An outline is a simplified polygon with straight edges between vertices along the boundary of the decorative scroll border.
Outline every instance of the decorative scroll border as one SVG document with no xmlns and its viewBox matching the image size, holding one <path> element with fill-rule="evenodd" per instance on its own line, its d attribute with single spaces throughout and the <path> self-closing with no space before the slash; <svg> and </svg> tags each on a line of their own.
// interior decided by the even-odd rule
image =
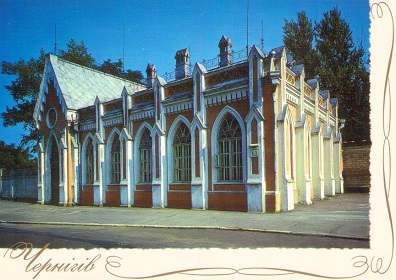
<svg viewBox="0 0 396 280">
<path fill-rule="evenodd" d="M 388 56 L 388 59 L 382 92 L 382 133 L 381 138 L 382 142 L 382 185 L 378 182 L 382 188 L 378 189 L 385 200 L 386 210 L 384 220 L 388 220 L 391 233 L 391 238 L 389 246 L 390 254 L 390 258 L 385 261 L 385 258 L 376 256 L 372 251 L 368 250 L 363 254 L 358 255 L 351 258 L 352 271 L 350 275 L 338 276 L 332 276 L 328 274 L 313 273 L 308 270 L 297 270 L 280 267 L 265 266 L 236 268 L 228 267 L 203 267 L 189 268 L 180 270 L 168 271 L 162 273 L 142 275 L 123 275 L 122 268 L 128 267 L 131 264 L 126 260 L 118 256 L 112 255 L 106 257 L 104 267 L 105 271 L 104 278 L 143 279 L 153 279 L 160 278 L 173 279 L 172 276 L 178 276 L 184 278 L 188 276 L 201 276 L 214 279 L 221 278 L 227 276 L 237 276 L 241 278 L 249 276 L 270 277 L 277 277 L 286 275 L 289 277 L 295 275 L 307 278 L 342 279 L 351 279 L 363 276 L 374 278 L 389 273 L 391 267 L 393 263 L 394 249 L 394 233 L 391 209 L 390 193 L 391 189 L 391 163 L 392 163 L 390 142 L 392 113 L 391 94 L 391 83 L 390 72 L 393 58 L 394 40 L 394 21 L 392 11 L 386 2 L 379 2 L 371 4 L 371 16 L 373 20 L 381 20 L 389 17 L 392 23 L 391 30 L 392 34 L 387 38 L 391 38 L 391 45 Z M 372 87 L 371 96 L 371 100 L 376 99 L 380 99 L 379 90 L 374 91 Z M 370 272 L 377 275 L 369 275 Z M 64 278 L 69 278 L 67 274 Z M 172 278 L 165 278 L 169 276 Z"/>
</svg>

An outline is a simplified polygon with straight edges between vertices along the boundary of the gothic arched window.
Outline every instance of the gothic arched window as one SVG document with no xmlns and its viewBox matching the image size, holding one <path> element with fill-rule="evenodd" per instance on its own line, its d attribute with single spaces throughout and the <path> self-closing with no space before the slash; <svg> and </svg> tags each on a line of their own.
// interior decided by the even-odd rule
<svg viewBox="0 0 396 280">
<path fill-rule="evenodd" d="M 139 149 L 140 155 L 140 182 L 143 183 L 147 183 L 151 182 L 151 169 L 152 163 L 151 165 L 152 158 L 151 160 L 152 154 L 152 137 L 150 136 L 150 132 L 146 129 L 141 138 L 140 143 Z"/>
<path fill-rule="evenodd" d="M 176 133 L 175 133 L 173 149 L 174 154 L 174 182 L 191 182 L 191 137 L 190 132 L 187 126 L 182 122 L 177 129 Z"/>
<path fill-rule="evenodd" d="M 94 180 L 94 155 L 93 150 L 94 148 L 92 139 L 89 139 L 86 146 L 85 159 L 85 178 L 86 184 L 93 184 Z"/>
<path fill-rule="evenodd" d="M 241 129 L 237 120 L 231 114 L 227 114 L 223 120 L 220 126 L 218 137 L 218 153 L 219 181 L 242 181 L 243 177 L 242 170 L 242 134 Z"/>
<path fill-rule="evenodd" d="M 116 184 L 120 183 L 121 173 L 121 164 L 120 145 L 120 141 L 116 138 L 114 138 L 112 142 L 111 151 L 111 183 Z"/>
</svg>

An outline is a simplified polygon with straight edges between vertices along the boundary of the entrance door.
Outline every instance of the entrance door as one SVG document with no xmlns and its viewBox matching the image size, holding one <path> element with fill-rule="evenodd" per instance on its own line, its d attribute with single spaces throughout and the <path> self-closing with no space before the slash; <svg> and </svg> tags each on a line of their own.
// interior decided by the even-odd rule
<svg viewBox="0 0 396 280">
<path fill-rule="evenodd" d="M 60 204 L 59 203 L 59 182 L 60 184 L 59 175 L 59 153 L 57 144 L 54 138 L 52 138 L 51 145 L 50 161 L 51 177 L 51 204 L 56 205 Z"/>
</svg>

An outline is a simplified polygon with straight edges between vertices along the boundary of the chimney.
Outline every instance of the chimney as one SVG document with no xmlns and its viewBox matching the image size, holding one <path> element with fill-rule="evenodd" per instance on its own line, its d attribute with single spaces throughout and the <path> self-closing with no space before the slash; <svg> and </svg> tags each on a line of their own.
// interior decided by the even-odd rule
<svg viewBox="0 0 396 280">
<path fill-rule="evenodd" d="M 231 39 L 223 35 L 219 42 L 218 46 L 220 50 L 220 57 L 219 66 L 222 67 L 232 64 L 232 60 L 231 51 L 232 46 Z"/>
<path fill-rule="evenodd" d="M 176 62 L 175 75 L 176 80 L 182 79 L 186 78 L 189 74 L 189 71 L 190 57 L 188 49 L 186 48 L 187 49 L 180 50 L 176 52 L 175 58 Z"/>
<path fill-rule="evenodd" d="M 155 65 L 153 64 L 148 63 L 146 70 L 147 77 L 146 80 L 146 87 L 148 88 L 152 88 L 153 85 L 156 77 L 157 75 L 157 71 Z"/>
</svg>

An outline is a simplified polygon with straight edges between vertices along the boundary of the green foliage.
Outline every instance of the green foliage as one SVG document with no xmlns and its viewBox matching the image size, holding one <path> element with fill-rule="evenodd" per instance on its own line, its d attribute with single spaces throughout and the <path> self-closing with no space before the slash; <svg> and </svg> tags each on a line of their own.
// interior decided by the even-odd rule
<svg viewBox="0 0 396 280">
<path fill-rule="evenodd" d="M 127 80 L 142 83 L 144 78 L 141 72 L 142 71 L 128 69 L 124 74 L 123 69 L 123 64 L 120 58 L 117 62 L 113 62 L 109 59 L 96 67 L 99 71 L 110 74 L 114 76 L 125 78 Z"/>
<path fill-rule="evenodd" d="M 46 53 L 41 49 L 38 59 L 31 58 L 28 62 L 22 59 L 15 63 L 3 61 L 2 64 L 2 74 L 13 76 L 16 76 L 16 79 L 12 81 L 10 85 L 6 85 L 5 87 L 10 93 L 16 103 L 13 107 L 6 106 L 6 111 L 0 113 L 0 115 L 3 119 L 3 126 L 14 126 L 21 123 L 25 131 L 29 133 L 22 136 L 21 144 L 29 146 L 32 148 L 32 143 L 36 138 L 34 121 L 32 116 L 43 73 L 45 62 Z"/>
<path fill-rule="evenodd" d="M 67 51 L 61 50 L 60 49 L 59 56 L 60 57 L 68 61 L 73 62 L 80 65 L 93 68 L 95 65 L 95 59 L 91 56 L 93 55 L 89 54 L 87 49 L 83 41 L 82 40 L 79 44 L 73 39 L 71 39 L 69 43 L 67 45 Z"/>
<path fill-rule="evenodd" d="M 114 76 L 123 77 L 123 68 L 122 70 L 123 64 L 120 58 L 117 62 L 113 62 L 109 59 L 105 61 L 102 64 L 97 67 L 98 70 L 103 72 L 106 73 L 110 74 Z"/>
<path fill-rule="evenodd" d="M 283 40 L 289 51 L 292 53 L 297 65 L 300 64 L 304 64 L 306 76 L 311 78 L 315 76 L 317 68 L 318 61 L 318 57 L 316 52 L 313 47 L 314 37 L 315 33 L 314 32 L 312 21 L 308 19 L 307 14 L 303 11 L 297 14 L 297 22 L 285 20 L 285 24 L 283 28 L 284 32 Z"/>
<path fill-rule="evenodd" d="M 341 16 L 341 12 L 336 8 L 324 13 L 322 19 L 313 26 L 307 17 L 304 12 L 298 13 L 298 18 L 297 22 L 289 21 L 285 20 L 284 33 L 284 43 L 298 62 L 303 62 L 305 66 L 307 79 L 313 78 L 318 74 L 320 78 L 320 85 L 321 89 L 329 89 L 331 97 L 337 97 L 339 102 L 339 117 L 346 119 L 346 125 L 342 132 L 344 140 L 351 141 L 370 140 L 370 112 L 369 95 L 370 91 L 369 76 L 367 69 L 367 64 L 364 59 L 365 53 L 362 45 L 356 46 L 353 41 L 352 32 L 348 24 Z"/>
<path fill-rule="evenodd" d="M 30 159 L 29 149 L 25 149 L 21 146 L 15 147 L 14 143 L 9 145 L 4 142 L 5 141 L 0 141 L 0 168 L 12 169 L 16 169 L 35 168 L 37 165 L 37 159 Z"/>
<path fill-rule="evenodd" d="M 3 61 L 1 65 L 1 70 L 2 74 L 8 75 L 17 77 L 10 84 L 5 86 L 15 102 L 15 105 L 11 107 L 7 106 L 5 112 L 1 112 L 0 116 L 3 120 L 3 126 L 14 126 L 18 124 L 23 124 L 23 128 L 27 133 L 22 136 L 21 145 L 29 148 L 30 153 L 33 153 L 36 145 L 37 134 L 33 117 L 33 113 L 40 86 L 45 65 L 45 59 L 48 54 L 43 50 L 41 50 L 38 58 L 32 58 L 27 61 L 22 59 L 16 62 L 11 62 Z M 88 51 L 83 41 L 78 43 L 72 38 L 64 50 L 59 50 L 59 57 L 71 62 L 84 66 L 97 69 L 104 72 L 120 77 L 124 77 L 129 80 L 137 82 L 141 82 L 143 78 L 142 72 L 129 70 L 124 75 L 122 61 L 113 62 L 109 59 L 98 65 L 95 64 L 95 60 Z"/>
<path fill-rule="evenodd" d="M 125 79 L 132 81 L 134 81 L 140 83 L 145 83 L 143 82 L 144 78 L 142 72 L 138 70 L 127 70 L 125 74 Z"/>
</svg>

